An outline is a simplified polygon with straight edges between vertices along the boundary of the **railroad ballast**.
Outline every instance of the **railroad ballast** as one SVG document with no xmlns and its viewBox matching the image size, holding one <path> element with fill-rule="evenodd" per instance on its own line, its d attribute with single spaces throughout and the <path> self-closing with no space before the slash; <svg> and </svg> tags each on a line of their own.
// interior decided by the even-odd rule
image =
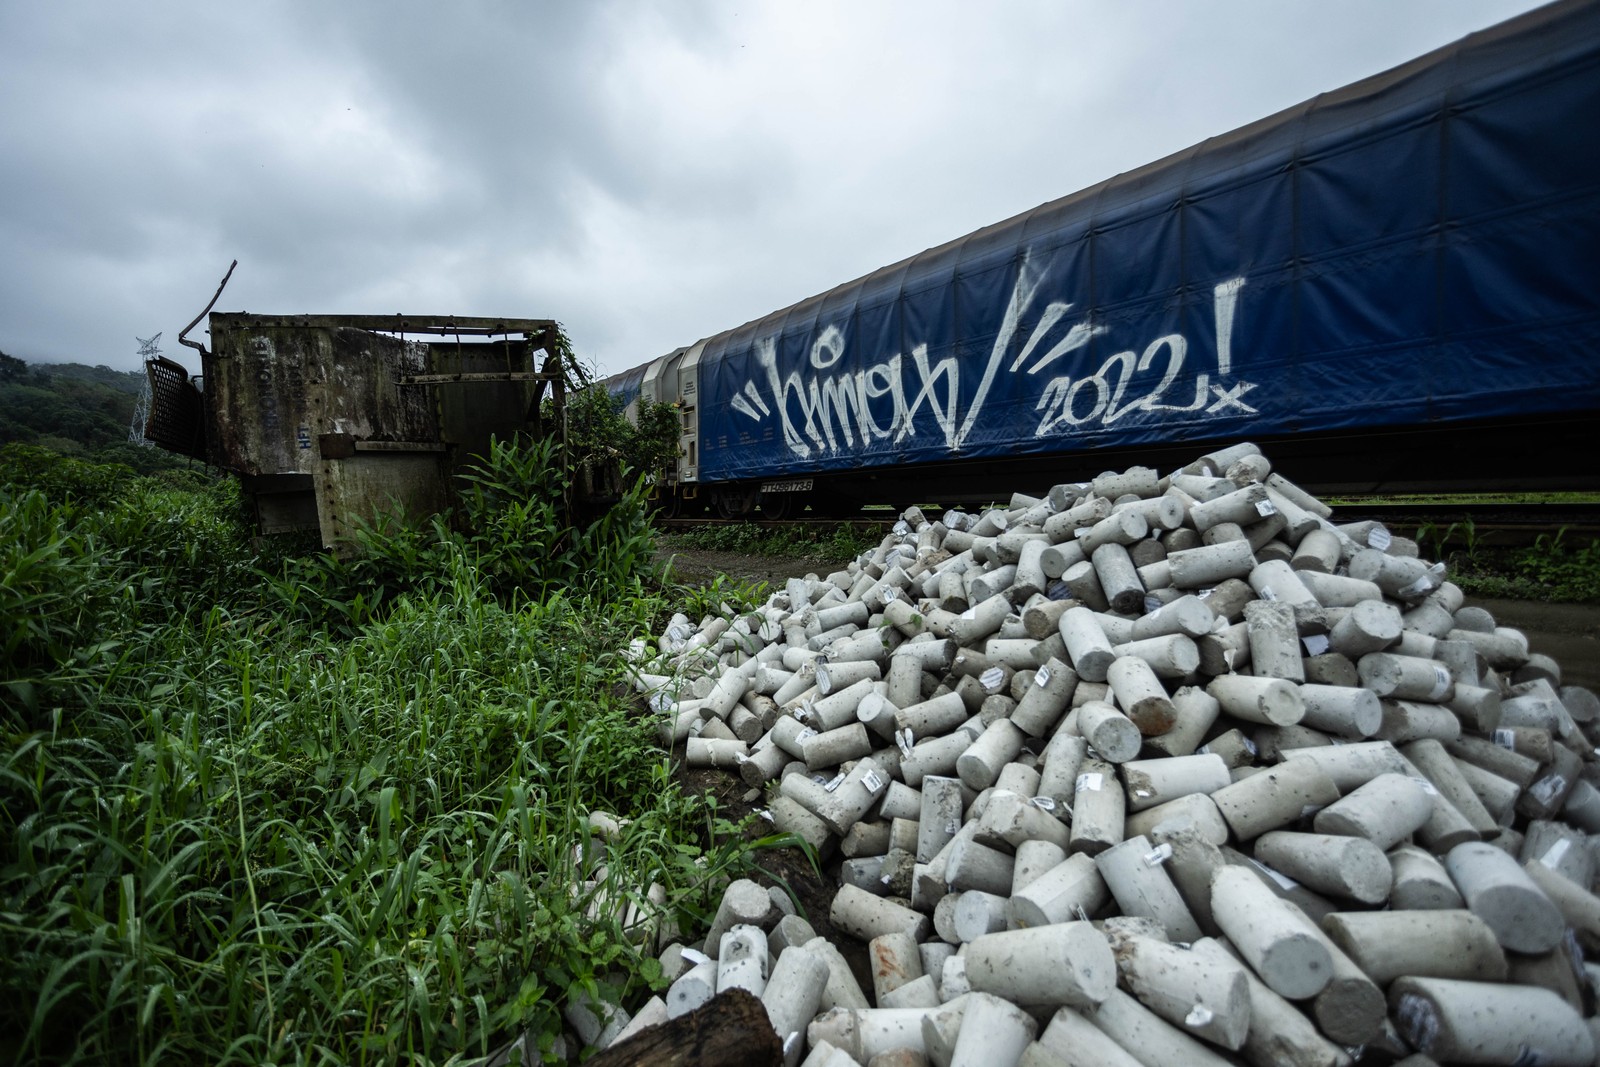
<svg viewBox="0 0 1600 1067">
<path fill-rule="evenodd" d="M 995 482 L 1047 486 L 1112 465 L 1171 466 L 1195 449 L 1249 438 L 1268 444 L 1283 471 L 1312 488 L 1509 483 L 1522 490 L 1536 474 L 1555 489 L 1600 481 L 1586 436 L 1600 401 L 1600 143 L 1592 134 L 1600 103 L 1600 6 L 1557 2 L 1398 67 L 918 255 L 611 378 L 615 394 L 680 405 L 683 451 L 668 483 L 675 503 L 714 504 L 724 515 L 791 511 L 800 500 L 981 500 Z"/>
</svg>

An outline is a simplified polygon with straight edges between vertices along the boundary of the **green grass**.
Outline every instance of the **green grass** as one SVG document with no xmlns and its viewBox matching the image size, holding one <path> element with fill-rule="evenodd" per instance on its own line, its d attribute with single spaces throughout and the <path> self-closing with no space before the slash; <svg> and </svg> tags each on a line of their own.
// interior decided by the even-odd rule
<svg viewBox="0 0 1600 1067">
<path fill-rule="evenodd" d="M 529 507 L 514 483 L 551 475 L 520 450 L 489 465 L 465 521 L 418 532 L 374 528 L 359 560 L 260 558 L 249 545 L 230 482 L 198 488 L 125 481 L 83 508 L 71 487 L 37 476 L 0 487 L 0 633 L 7 634 L 0 706 L 0 948 L 9 963 L 0 979 L 0 1058 L 31 1063 L 435 1063 L 479 1055 L 530 1027 L 547 1048 L 561 1028 L 560 1006 L 575 993 L 627 1001 L 663 984 L 643 939 L 645 919 L 692 928 L 704 922 L 725 879 L 751 868 L 753 850 L 785 839 L 750 839 L 706 798 L 684 794 L 628 686 L 616 650 L 662 611 L 639 567 L 650 551 L 641 501 L 583 528 Z M 613 840 L 590 839 L 586 817 L 601 809 L 626 821 Z M 649 902 L 654 884 L 671 904 Z"/>
<path fill-rule="evenodd" d="M 845 522 L 841 523 L 823 523 L 766 528 L 750 523 L 718 525 L 672 534 L 663 538 L 663 544 L 667 547 L 836 562 L 846 562 L 879 544 L 885 531 L 879 527 Z"/>
<path fill-rule="evenodd" d="M 1442 526 L 1425 523 L 1416 536 L 1423 554 L 1449 563 L 1452 580 L 1469 594 L 1501 598 L 1580 603 L 1600 603 L 1600 540 L 1569 536 L 1565 529 L 1539 536 L 1532 545 L 1516 547 L 1484 545 L 1473 522 L 1467 521 Z"/>
</svg>

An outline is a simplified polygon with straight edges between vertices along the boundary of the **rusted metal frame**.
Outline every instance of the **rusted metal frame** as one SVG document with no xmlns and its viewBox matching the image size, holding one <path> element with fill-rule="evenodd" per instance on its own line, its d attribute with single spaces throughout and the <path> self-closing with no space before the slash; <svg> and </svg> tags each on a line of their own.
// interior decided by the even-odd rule
<svg viewBox="0 0 1600 1067">
<path fill-rule="evenodd" d="M 557 326 L 553 320 L 496 318 L 469 316 L 345 315 L 269 315 L 246 313 L 224 313 L 217 316 L 219 323 L 231 327 L 351 328 L 386 333 L 488 336 L 521 333 L 531 337 L 548 335 Z"/>
<path fill-rule="evenodd" d="M 212 298 L 201 312 L 195 316 L 179 334 L 178 339 L 180 344 L 194 349 L 204 357 L 209 354 L 201 342 L 187 340 L 186 335 L 192 329 L 208 314 L 215 305 L 238 263 L 236 258 L 231 263 Z"/>
</svg>

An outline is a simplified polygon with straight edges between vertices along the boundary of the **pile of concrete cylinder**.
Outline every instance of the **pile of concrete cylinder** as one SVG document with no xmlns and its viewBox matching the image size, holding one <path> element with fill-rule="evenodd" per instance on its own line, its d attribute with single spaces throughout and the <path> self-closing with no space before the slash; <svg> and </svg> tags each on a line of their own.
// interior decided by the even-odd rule
<svg viewBox="0 0 1600 1067">
<path fill-rule="evenodd" d="M 1429 1063 L 1594 1064 L 1599 969 L 1583 957 L 1600 947 L 1600 788 L 1600 702 L 1463 595 L 1412 543 L 1374 522 L 1336 524 L 1324 504 L 1276 473 L 1252 444 L 1211 453 L 1167 476 L 1139 467 L 974 515 L 909 510 L 877 549 L 828 577 L 793 580 L 753 614 L 675 620 L 663 636 L 630 650 L 641 686 L 691 766 L 723 768 L 766 792 L 766 815 L 840 870 L 831 925 L 869 944 L 871 990 L 779 895 L 745 880 L 731 884 L 703 945 L 670 945 L 661 958 L 675 984 L 633 1026 L 688 1010 L 735 985 L 761 996 L 791 1064 L 1114 1065 Z"/>
</svg>

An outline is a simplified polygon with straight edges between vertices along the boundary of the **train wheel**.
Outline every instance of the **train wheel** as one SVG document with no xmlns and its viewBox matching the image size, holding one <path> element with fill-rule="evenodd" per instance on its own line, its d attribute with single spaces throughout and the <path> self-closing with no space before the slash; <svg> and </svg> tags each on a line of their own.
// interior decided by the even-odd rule
<svg viewBox="0 0 1600 1067">
<path fill-rule="evenodd" d="M 804 495 L 800 493 L 786 492 L 782 493 L 761 494 L 759 505 L 760 512 L 763 518 L 774 521 L 782 521 L 797 517 L 804 507 Z"/>
<path fill-rule="evenodd" d="M 753 489 L 723 489 L 713 491 L 713 505 L 718 516 L 724 519 L 747 519 L 755 509 L 757 494 Z"/>
</svg>

